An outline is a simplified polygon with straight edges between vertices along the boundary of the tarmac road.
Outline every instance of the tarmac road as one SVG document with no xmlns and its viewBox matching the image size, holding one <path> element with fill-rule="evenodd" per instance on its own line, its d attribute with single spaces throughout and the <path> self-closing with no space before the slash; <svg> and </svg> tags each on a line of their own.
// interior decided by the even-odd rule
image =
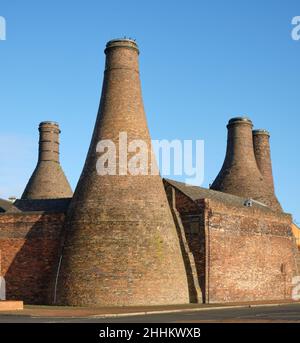
<svg viewBox="0 0 300 343">
<path fill-rule="evenodd" d="M 245 308 L 215 309 L 177 313 L 169 313 L 135 316 L 126 316 L 115 318 L 88 317 L 82 318 L 60 318 L 54 317 L 50 318 L 44 317 L 34 317 L 18 315 L 0 315 L 0 323 L 185 323 L 218 322 L 296 322 L 300 323 L 300 304 L 288 304 L 290 305 L 250 307 Z"/>
</svg>

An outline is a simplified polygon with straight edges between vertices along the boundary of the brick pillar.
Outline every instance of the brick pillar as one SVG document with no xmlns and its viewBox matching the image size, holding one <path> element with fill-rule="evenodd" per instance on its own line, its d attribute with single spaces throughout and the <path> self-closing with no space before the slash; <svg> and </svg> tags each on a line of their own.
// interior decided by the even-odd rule
<svg viewBox="0 0 300 343">
<path fill-rule="evenodd" d="M 66 236 L 59 273 L 56 298 L 59 305 L 95 306 L 150 305 L 185 303 L 189 302 L 187 279 L 177 234 L 161 179 L 159 175 L 119 175 L 119 132 L 127 132 L 129 142 L 135 138 L 144 141 L 149 148 L 146 170 L 150 172 L 151 166 L 150 158 L 152 154 L 149 134 L 142 100 L 138 61 L 139 50 L 136 42 L 126 39 L 117 39 L 107 43 L 105 51 L 106 59 L 102 93 L 98 114 L 90 146 L 84 167 L 68 211 L 66 222 Z M 101 154 L 96 151 L 98 143 L 104 140 L 111 140 L 117 148 L 116 175 L 98 175 L 96 168 L 97 162 Z M 129 153 L 128 160 L 135 154 Z M 122 149 L 127 147 L 122 145 Z"/>
<path fill-rule="evenodd" d="M 61 167 L 59 160 L 59 138 L 60 130 L 57 123 L 48 121 L 40 123 L 39 128 L 40 137 L 39 140 L 39 152 L 37 165 L 22 195 L 22 199 L 39 199 L 62 198 L 72 197 L 72 191 L 68 181 Z"/>
</svg>

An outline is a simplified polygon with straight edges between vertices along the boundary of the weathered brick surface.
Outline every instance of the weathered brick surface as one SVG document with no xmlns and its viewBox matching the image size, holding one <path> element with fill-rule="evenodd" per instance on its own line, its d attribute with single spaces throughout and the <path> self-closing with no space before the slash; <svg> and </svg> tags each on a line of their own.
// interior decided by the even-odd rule
<svg viewBox="0 0 300 343">
<path fill-rule="evenodd" d="M 206 267 L 207 301 L 211 303 L 224 302 L 291 299 L 292 279 L 296 271 L 294 248 L 295 243 L 291 231 L 291 217 L 287 215 L 274 214 L 248 208 L 242 209 L 231 208 L 222 204 L 218 204 L 207 200 L 206 215 L 207 236 L 206 241 L 206 254 L 207 262 Z"/>
<path fill-rule="evenodd" d="M 228 130 L 227 150 L 224 162 L 220 172 L 211 187 L 211 189 L 236 195 L 245 198 L 252 198 L 265 204 L 276 211 L 282 211 L 281 207 L 278 201 L 268 183 L 264 181 L 264 179 L 258 167 L 254 153 L 252 129 L 253 125 L 250 119 L 242 117 L 238 117 L 230 120 L 227 126 Z"/>
<path fill-rule="evenodd" d="M 6 278 L 7 300 L 22 300 L 28 304 L 47 304 L 51 303 L 53 294 L 53 281 L 55 278 L 55 271 L 57 267 L 58 256 L 60 252 L 62 224 L 64 220 L 64 214 L 22 213 L 20 214 L 0 214 L 0 247 L 2 260 L 1 263 L 1 274 Z"/>
<path fill-rule="evenodd" d="M 151 142 L 144 111 L 140 85 L 137 44 L 129 40 L 119 40 L 108 43 L 106 51 L 106 65 L 99 111 L 87 159 L 68 211 L 66 222 L 67 233 L 58 283 L 58 304 L 86 306 L 105 305 L 145 305 L 185 303 L 189 301 L 187 279 L 176 230 L 161 179 L 159 175 L 118 175 L 119 155 L 117 150 L 117 175 L 98 175 L 96 167 L 100 154 L 95 151 L 99 141 L 110 139 L 119 147 L 119 132 L 127 132 L 129 142 L 135 139 L 142 139 L 149 146 L 147 171 L 150 172 Z M 129 160 L 135 153 L 128 153 Z"/>
<path fill-rule="evenodd" d="M 297 250 L 291 228 L 291 216 L 255 208 L 229 206 L 220 202 L 206 199 L 193 201 L 179 191 L 175 191 L 176 208 L 180 215 L 185 231 L 185 239 L 194 258 L 196 271 L 204 302 L 209 303 L 291 299 L 292 277 L 296 275 Z M 64 220 L 64 214 L 55 213 L 47 214 L 32 212 L 30 213 L 0 214 L 0 227 L 1 273 L 5 277 L 7 284 L 7 295 L 10 300 L 23 300 L 29 304 L 53 304 L 54 285 L 61 249 L 62 228 Z M 98 269 L 94 266 L 93 271 L 106 282 L 112 278 L 124 288 L 107 285 L 108 302 L 114 301 L 113 296 L 133 292 L 130 282 L 133 274 L 140 267 L 138 258 L 143 260 L 146 269 L 151 268 L 153 255 L 147 251 L 148 247 L 145 243 L 144 236 L 147 240 L 147 227 L 139 226 L 140 236 L 127 236 L 132 242 L 120 238 L 124 234 L 119 231 L 116 239 L 109 241 L 110 247 L 104 247 L 94 238 L 96 244 L 101 247 L 100 253 L 106 255 L 106 266 Z M 193 268 L 186 267 L 188 282 L 191 299 L 196 286 L 193 282 Z M 113 265 L 116 251 L 122 260 L 123 275 L 119 276 L 120 266 Z M 165 256 L 158 238 L 156 252 L 161 259 L 170 258 Z M 113 226 L 109 225 L 103 235 L 109 237 L 111 232 L 118 233 Z M 134 290 L 141 298 L 149 291 L 142 288 L 138 291 Z M 85 257 L 89 255 L 84 242 L 82 247 L 78 245 Z M 187 258 L 184 263 L 191 263 L 192 259 Z M 123 277 L 130 281 L 121 283 Z M 81 259 L 83 266 L 86 261 Z M 137 250 L 142 247 L 142 253 Z M 114 247 L 111 242 L 116 242 Z M 134 246 L 128 246 L 134 242 Z"/>
<path fill-rule="evenodd" d="M 270 199 L 270 201 L 273 205 L 274 208 L 281 209 L 281 206 L 275 194 L 274 182 L 273 178 L 270 143 L 270 135 L 268 131 L 264 130 L 253 130 L 253 137 L 254 151 L 257 164 L 260 171 L 264 179 L 265 183 L 269 189 L 272 196 Z"/>
<path fill-rule="evenodd" d="M 37 166 L 27 184 L 22 196 L 22 199 L 44 199 L 67 198 L 72 197 L 73 192 L 59 162 L 59 136 L 60 130 L 58 124 L 54 122 L 41 122 L 39 128 L 40 135 L 39 144 L 39 154 Z"/>
<path fill-rule="evenodd" d="M 272 168 L 270 148 L 269 140 L 270 136 L 266 130 L 253 130 L 253 140 L 255 157 L 260 171 L 265 181 L 274 192 L 274 186 Z"/>
<path fill-rule="evenodd" d="M 195 261 L 200 285 L 206 303 L 216 303 L 267 300 L 291 299 L 292 277 L 296 275 L 297 269 L 296 263 L 297 259 L 294 239 L 291 229 L 291 216 L 283 213 L 251 207 L 234 206 L 210 199 L 191 200 L 188 196 L 176 189 L 176 205 L 184 226 L 186 239 Z M 166 183 L 167 193 L 170 185 Z"/>
<path fill-rule="evenodd" d="M 177 192 L 165 179 L 164 184 L 165 188 L 167 197 L 169 202 L 171 211 L 173 216 L 179 239 L 181 251 L 182 251 L 183 259 L 187 276 L 188 285 L 190 302 L 193 303 L 203 303 L 204 298 L 203 289 L 201 289 L 198 275 L 197 264 L 189 243 L 187 239 L 186 231 L 185 226 L 182 220 L 182 214 L 179 213 L 176 204 Z"/>
<path fill-rule="evenodd" d="M 193 255 L 196 269 L 197 273 L 198 281 L 203 297 L 202 301 L 205 302 L 205 234 L 204 207 L 204 203 L 197 203 L 193 201 L 185 195 L 179 191 L 175 189 L 175 205 L 177 210 L 180 215 L 185 231 L 185 237 L 189 247 L 189 249 Z M 190 275 L 189 280 L 189 288 L 191 294 L 196 286 L 190 284 L 193 282 L 193 278 Z M 170 192 L 169 188 L 173 188 L 166 182 L 165 186 L 167 194 Z M 185 270 L 188 270 L 187 266 Z"/>
</svg>

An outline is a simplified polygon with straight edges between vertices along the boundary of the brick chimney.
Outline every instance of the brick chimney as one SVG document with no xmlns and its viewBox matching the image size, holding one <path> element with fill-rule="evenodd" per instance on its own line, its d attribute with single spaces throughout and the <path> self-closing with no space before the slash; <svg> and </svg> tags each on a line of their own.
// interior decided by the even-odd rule
<svg viewBox="0 0 300 343">
<path fill-rule="evenodd" d="M 264 181 L 264 179 L 258 167 L 255 156 L 253 147 L 252 122 L 248 117 L 237 117 L 229 120 L 227 127 L 228 131 L 227 148 L 225 160 L 221 170 L 211 187 L 211 189 L 233 194 L 245 198 L 251 198 L 264 204 L 277 211 L 279 206 L 275 206 L 272 197 L 272 192 Z"/>
<path fill-rule="evenodd" d="M 149 146 L 148 155 L 152 155 L 151 142 L 144 111 L 139 74 L 138 56 L 139 50 L 135 41 L 128 39 L 117 39 L 108 42 L 105 49 L 106 61 L 101 99 L 97 118 L 87 158 L 66 218 L 66 238 L 62 255 L 61 266 L 58 270 L 58 279 L 57 290 L 54 295 L 57 304 L 80 306 L 126 306 L 188 303 L 189 299 L 187 280 L 177 234 L 160 175 L 119 175 L 97 175 L 96 165 L 100 155 L 96 150 L 98 142 L 105 140 L 112 140 L 118 148 L 120 132 L 127 132 L 129 142 L 134 139 L 143 140 Z M 120 166 L 118 153 L 116 167 Z M 149 161 L 146 169 L 151 168 Z"/>
<path fill-rule="evenodd" d="M 270 191 L 270 200 L 272 203 L 272 207 L 276 207 L 280 210 L 282 210 L 279 202 L 276 197 L 275 193 L 273 176 L 272 167 L 270 145 L 270 135 L 268 131 L 263 129 L 253 130 L 253 137 L 254 151 L 258 167 L 263 177 L 266 184 Z"/>
<path fill-rule="evenodd" d="M 38 163 L 22 195 L 22 199 L 39 199 L 62 198 L 72 197 L 72 191 L 68 181 L 61 167 L 59 160 L 59 138 L 60 130 L 58 124 L 54 122 L 47 121 L 40 123 L 39 128 L 40 137 L 39 142 L 39 148 Z"/>
</svg>

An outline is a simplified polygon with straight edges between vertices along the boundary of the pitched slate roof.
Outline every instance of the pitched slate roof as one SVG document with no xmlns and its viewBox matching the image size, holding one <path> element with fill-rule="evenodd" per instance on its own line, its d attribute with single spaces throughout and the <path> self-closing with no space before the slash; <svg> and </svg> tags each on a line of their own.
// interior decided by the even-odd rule
<svg viewBox="0 0 300 343">
<path fill-rule="evenodd" d="M 0 213 L 9 212 L 7 211 L 14 212 L 20 212 L 14 205 L 12 202 L 2 199 L 0 199 Z"/>
<path fill-rule="evenodd" d="M 232 206 L 241 207 L 246 207 L 245 203 L 248 199 L 243 198 L 233 195 L 201 187 L 189 185 L 182 182 L 176 181 L 169 179 L 164 179 L 164 182 L 166 182 L 178 190 L 183 193 L 192 200 L 194 201 L 202 199 L 210 199 L 225 203 Z M 252 202 L 252 207 L 259 208 L 264 210 L 271 211 L 271 209 L 265 205 L 255 201 Z"/>
<path fill-rule="evenodd" d="M 26 212 L 36 211 L 49 212 L 66 212 L 69 206 L 71 199 L 72 198 L 61 198 L 57 199 L 19 199 L 15 201 L 14 205 L 19 211 Z"/>
</svg>

